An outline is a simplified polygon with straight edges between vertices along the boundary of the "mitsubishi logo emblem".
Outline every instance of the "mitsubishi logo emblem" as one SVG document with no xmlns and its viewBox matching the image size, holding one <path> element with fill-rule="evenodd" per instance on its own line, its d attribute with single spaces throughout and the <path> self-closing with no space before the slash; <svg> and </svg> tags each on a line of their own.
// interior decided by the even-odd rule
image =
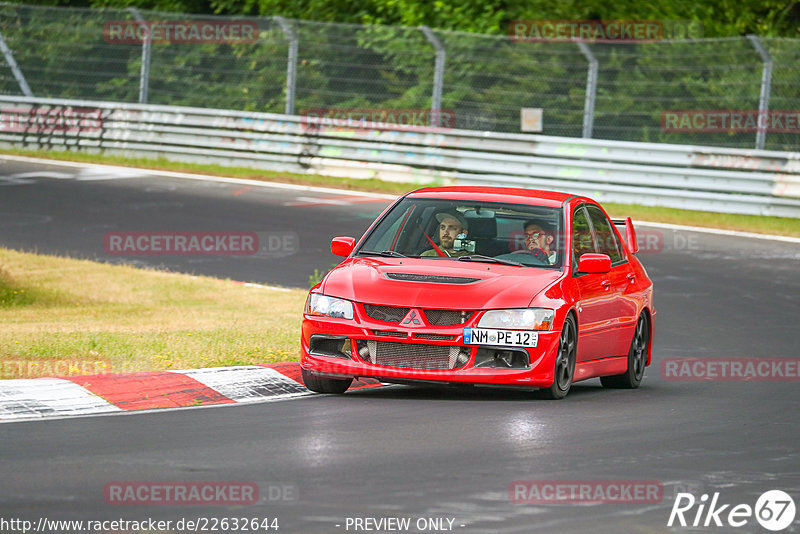
<svg viewBox="0 0 800 534">
<path fill-rule="evenodd" d="M 403 325 L 408 325 L 412 324 L 416 325 L 420 325 L 422 324 L 417 315 L 416 310 L 411 310 L 406 316 L 401 323 Z"/>
</svg>

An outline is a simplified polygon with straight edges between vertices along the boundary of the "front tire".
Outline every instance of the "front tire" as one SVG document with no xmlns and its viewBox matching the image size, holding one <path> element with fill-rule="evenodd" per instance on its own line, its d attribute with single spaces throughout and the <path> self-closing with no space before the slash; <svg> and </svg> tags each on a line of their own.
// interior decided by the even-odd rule
<svg viewBox="0 0 800 534">
<path fill-rule="evenodd" d="M 306 370 L 301 367 L 301 376 L 306 387 L 313 392 L 331 394 L 342 394 L 349 388 L 353 381 L 353 378 L 345 379 L 341 379 L 323 378 Z"/>
<path fill-rule="evenodd" d="M 552 400 L 563 399 L 570 390 L 573 380 L 576 361 L 577 337 L 575 322 L 572 315 L 568 315 L 563 326 L 557 354 L 555 364 L 554 382 L 550 387 L 540 390 L 540 397 L 546 399 Z"/>
<path fill-rule="evenodd" d="M 637 322 L 636 329 L 631 344 L 628 355 L 628 367 L 625 373 L 617 375 L 601 377 L 601 383 L 605 388 L 628 389 L 633 389 L 638 388 L 642 380 L 647 360 L 647 353 L 650 340 L 650 332 L 649 321 L 643 313 Z"/>
</svg>

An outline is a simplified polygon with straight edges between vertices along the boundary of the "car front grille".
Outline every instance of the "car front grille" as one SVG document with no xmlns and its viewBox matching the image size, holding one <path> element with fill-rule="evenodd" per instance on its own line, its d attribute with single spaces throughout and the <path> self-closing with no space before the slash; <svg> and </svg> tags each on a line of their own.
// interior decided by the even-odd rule
<svg viewBox="0 0 800 534">
<path fill-rule="evenodd" d="M 451 340 L 455 337 L 451 335 L 436 334 L 426 333 L 414 333 L 414 337 L 419 339 L 438 340 Z"/>
<path fill-rule="evenodd" d="M 424 309 L 425 318 L 430 325 L 441 326 L 462 324 L 468 321 L 475 311 L 458 310 Z M 395 323 L 400 323 L 412 308 L 405 307 L 398 307 L 368 304 L 364 304 L 364 309 L 367 315 L 371 318 L 379 321 Z"/>
<path fill-rule="evenodd" d="M 431 345 L 370 340 L 358 342 L 360 356 L 369 362 L 375 364 L 401 368 L 424 369 L 453 369 L 467 362 L 465 358 L 459 359 L 459 354 L 467 349 L 457 346 Z"/>
<path fill-rule="evenodd" d="M 388 322 L 399 323 L 406 315 L 409 312 L 410 308 L 397 307 L 365 304 L 364 307 L 368 316 L 376 320 Z"/>
<path fill-rule="evenodd" d="M 375 330 L 372 332 L 376 335 L 394 337 L 400 337 L 404 338 L 408 336 L 408 334 L 403 332 L 386 331 L 380 330 Z"/>
<path fill-rule="evenodd" d="M 472 311 L 450 310 L 444 310 L 426 309 L 425 311 L 426 318 L 431 325 L 453 325 L 462 324 L 469 320 L 473 313 Z"/>
</svg>

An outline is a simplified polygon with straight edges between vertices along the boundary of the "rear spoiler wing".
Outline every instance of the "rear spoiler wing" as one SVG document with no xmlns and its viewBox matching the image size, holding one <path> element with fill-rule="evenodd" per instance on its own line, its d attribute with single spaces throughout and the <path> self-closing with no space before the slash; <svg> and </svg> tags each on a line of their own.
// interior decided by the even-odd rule
<svg viewBox="0 0 800 534">
<path fill-rule="evenodd" d="M 635 230 L 631 218 L 629 217 L 623 219 L 612 219 L 612 223 L 617 226 L 629 251 L 633 254 L 639 253 L 639 248 Z"/>
</svg>

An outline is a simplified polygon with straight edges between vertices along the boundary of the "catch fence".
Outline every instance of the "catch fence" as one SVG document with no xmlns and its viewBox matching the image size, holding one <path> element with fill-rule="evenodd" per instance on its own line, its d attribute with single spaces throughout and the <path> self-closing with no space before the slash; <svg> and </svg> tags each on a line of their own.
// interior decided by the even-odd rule
<svg viewBox="0 0 800 534">
<path fill-rule="evenodd" d="M 520 134 L 522 109 L 542 109 L 541 134 L 552 136 L 793 151 L 800 149 L 800 126 L 784 124 L 800 111 L 800 43 L 799 39 L 745 37 L 658 40 L 654 42 L 527 42 L 504 35 L 484 35 L 410 27 L 324 23 L 269 17 L 217 17 L 135 10 L 61 8 L 0 3 L 0 94 L 53 98 L 209 108 L 300 115 L 308 109 L 431 109 L 452 112 L 456 129 Z M 195 42 L 131 41 L 111 28 L 151 28 L 166 21 L 188 25 L 209 22 L 213 25 L 255 29 L 255 39 L 233 38 L 231 32 Z M 687 128 L 665 128 L 665 112 L 701 110 L 704 127 L 713 113 L 722 110 L 760 116 L 773 109 L 786 115 L 779 127 L 711 129 L 692 124 Z"/>
</svg>

